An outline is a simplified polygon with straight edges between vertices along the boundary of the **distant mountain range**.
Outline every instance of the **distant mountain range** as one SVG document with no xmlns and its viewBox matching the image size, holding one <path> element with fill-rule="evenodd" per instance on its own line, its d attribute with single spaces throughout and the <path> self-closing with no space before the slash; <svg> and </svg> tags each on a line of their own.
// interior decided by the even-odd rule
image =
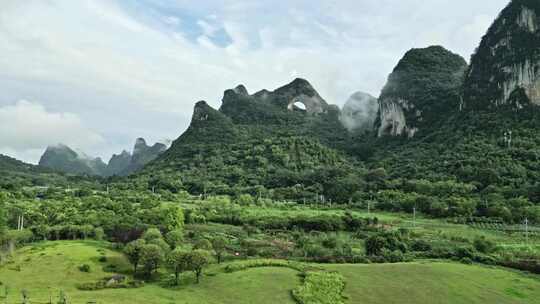
<svg viewBox="0 0 540 304">
<path fill-rule="evenodd" d="M 89 156 L 82 152 L 78 152 L 63 144 L 48 147 L 39 162 L 39 166 L 66 173 L 96 176 L 127 176 L 141 169 L 145 165 L 157 157 L 167 149 L 165 144 L 157 143 L 152 146 L 148 146 L 143 138 L 137 139 L 133 149 L 133 154 L 125 151 L 118 155 L 114 154 L 106 165 L 101 158 L 94 158 Z"/>
</svg>

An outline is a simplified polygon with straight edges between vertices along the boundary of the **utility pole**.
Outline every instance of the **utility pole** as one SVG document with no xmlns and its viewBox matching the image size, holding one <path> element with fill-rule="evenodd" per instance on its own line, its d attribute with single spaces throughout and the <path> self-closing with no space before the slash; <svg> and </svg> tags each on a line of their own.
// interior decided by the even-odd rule
<svg viewBox="0 0 540 304">
<path fill-rule="evenodd" d="M 509 148 L 511 148 L 512 140 L 512 132 L 513 131 L 509 130 L 504 133 L 504 140 L 508 147 Z"/>
<path fill-rule="evenodd" d="M 24 229 L 24 215 L 19 215 L 18 218 L 17 230 L 20 231 Z"/>
</svg>

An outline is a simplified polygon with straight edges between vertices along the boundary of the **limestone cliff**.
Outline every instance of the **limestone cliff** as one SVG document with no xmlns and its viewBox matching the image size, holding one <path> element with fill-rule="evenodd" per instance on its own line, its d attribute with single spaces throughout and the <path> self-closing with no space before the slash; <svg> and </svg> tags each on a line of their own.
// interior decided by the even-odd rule
<svg viewBox="0 0 540 304">
<path fill-rule="evenodd" d="M 519 110 L 530 105 L 540 105 L 540 0 L 513 0 L 501 13 L 484 36 L 478 49 L 472 58 L 464 86 L 464 102 L 463 107 L 470 110 L 491 109 L 503 106 L 508 106 L 515 110 Z"/>
<path fill-rule="evenodd" d="M 462 84 L 463 74 L 466 69 L 466 63 L 463 58 L 439 46 L 433 46 L 422 49 L 413 49 L 405 54 L 390 76 L 379 98 L 379 115 L 376 125 L 378 129 L 378 136 L 403 136 L 412 137 L 423 128 L 429 128 L 453 111 L 457 111 L 459 104 L 459 90 Z"/>
</svg>

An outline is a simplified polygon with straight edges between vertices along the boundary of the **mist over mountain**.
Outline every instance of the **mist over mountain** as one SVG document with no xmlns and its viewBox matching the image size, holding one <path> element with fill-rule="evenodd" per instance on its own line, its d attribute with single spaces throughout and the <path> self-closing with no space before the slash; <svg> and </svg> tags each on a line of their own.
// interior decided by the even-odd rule
<svg viewBox="0 0 540 304">
<path fill-rule="evenodd" d="M 349 131 L 368 131 L 373 129 L 378 113 L 379 107 L 377 98 L 374 97 L 369 94 L 362 92 L 356 92 L 346 102 L 341 111 L 340 120 Z"/>
<path fill-rule="evenodd" d="M 64 144 L 59 144 L 57 145 L 47 147 L 39 162 L 39 166 L 45 167 L 67 173 L 86 175 L 102 175 L 106 169 L 106 164 L 99 158 L 92 158 L 80 152 L 77 152 Z"/>
</svg>

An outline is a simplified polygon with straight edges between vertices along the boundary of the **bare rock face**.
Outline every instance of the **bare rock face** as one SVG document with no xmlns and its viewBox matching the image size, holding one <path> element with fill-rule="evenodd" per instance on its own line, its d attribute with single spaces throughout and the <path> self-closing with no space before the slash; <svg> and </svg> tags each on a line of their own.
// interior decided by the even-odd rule
<svg viewBox="0 0 540 304">
<path fill-rule="evenodd" d="M 397 136 L 405 134 L 410 138 L 414 136 L 418 129 L 407 125 L 407 120 L 404 112 L 411 109 L 414 109 L 414 105 L 410 104 L 407 100 L 399 98 L 387 98 L 382 102 L 380 104 L 380 126 L 378 130 L 378 136 L 380 137 L 384 135 Z M 422 112 L 418 111 L 417 114 L 417 118 L 420 118 Z"/>
<path fill-rule="evenodd" d="M 540 106 L 540 0 L 513 0 L 502 12 L 485 35 L 476 53 L 473 55 L 464 86 L 464 101 L 463 108 L 473 110 L 490 109 L 509 106 L 517 111 L 528 106 Z"/>
<path fill-rule="evenodd" d="M 377 98 L 374 97 L 369 94 L 361 92 L 357 92 L 350 97 L 341 111 L 340 120 L 345 127 L 350 131 L 365 131 L 372 130 L 375 124 L 379 107 Z"/>
<path fill-rule="evenodd" d="M 434 46 L 422 49 L 413 49 L 406 53 L 389 77 L 388 81 L 383 89 L 379 98 L 379 115 L 376 125 L 379 137 L 386 136 L 405 136 L 412 139 L 421 128 L 429 128 L 453 111 L 457 111 L 459 106 L 459 94 L 462 83 L 463 74 L 467 66 L 463 58 L 439 46 Z"/>
</svg>

